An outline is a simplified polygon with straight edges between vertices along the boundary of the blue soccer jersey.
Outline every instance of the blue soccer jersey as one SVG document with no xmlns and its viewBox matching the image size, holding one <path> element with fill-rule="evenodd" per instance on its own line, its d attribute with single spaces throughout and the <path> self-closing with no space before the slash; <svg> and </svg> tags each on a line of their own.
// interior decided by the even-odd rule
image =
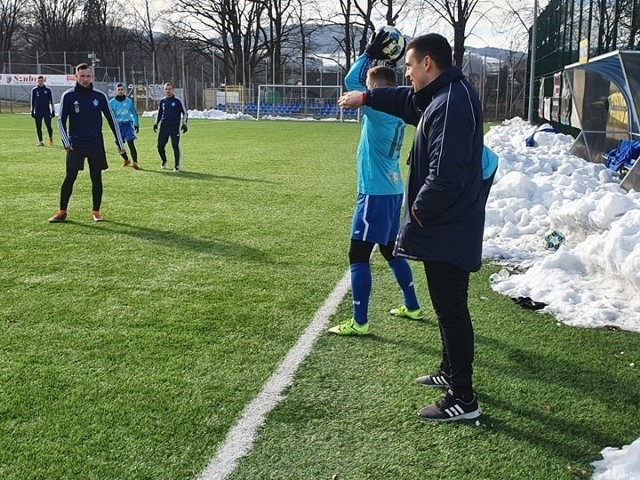
<svg viewBox="0 0 640 480">
<path fill-rule="evenodd" d="M 139 125 L 139 118 L 132 99 L 123 96 L 112 98 L 109 102 L 110 107 L 118 124 L 132 123 L 134 127 Z"/>
<path fill-rule="evenodd" d="M 363 106 L 361 110 L 363 116 L 361 134 L 357 155 L 358 187 L 358 192 L 362 194 L 375 195 L 390 195 L 403 193 L 403 185 L 399 163 L 399 157 L 404 137 L 405 125 L 403 121 L 397 117 Z M 366 73 L 373 65 L 373 61 L 367 54 L 363 54 L 354 63 L 345 78 L 345 84 L 348 90 L 366 91 Z"/>
</svg>

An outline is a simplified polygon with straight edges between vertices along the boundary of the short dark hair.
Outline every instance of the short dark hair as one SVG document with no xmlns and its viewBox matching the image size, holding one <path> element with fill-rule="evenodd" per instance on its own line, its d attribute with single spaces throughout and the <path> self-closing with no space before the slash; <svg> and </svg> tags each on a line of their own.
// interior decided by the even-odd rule
<svg viewBox="0 0 640 480">
<path fill-rule="evenodd" d="M 40 75 L 36 78 L 39 80 L 40 79 L 44 79 L 44 76 Z"/>
<path fill-rule="evenodd" d="M 90 69 L 90 66 L 86 63 L 79 63 L 75 68 L 76 74 L 80 71 Z"/>
<path fill-rule="evenodd" d="M 397 85 L 396 77 L 395 72 L 391 69 L 385 66 L 375 66 L 368 70 L 367 74 L 371 79 L 377 83 L 382 87 L 392 87 Z"/>
<path fill-rule="evenodd" d="M 163 85 L 163 87 L 170 86 L 173 88 L 174 87 L 172 83 L 170 82 L 165 82 Z"/>
<path fill-rule="evenodd" d="M 116 86 L 116 88 L 123 87 L 124 89 L 124 87 L 123 83 L 117 83 Z"/>
<path fill-rule="evenodd" d="M 415 56 L 421 60 L 428 55 L 433 60 L 438 67 L 443 69 L 451 67 L 452 63 L 452 50 L 450 44 L 442 35 L 432 33 L 419 36 L 411 40 L 407 46 L 407 51 L 413 49 Z"/>
</svg>

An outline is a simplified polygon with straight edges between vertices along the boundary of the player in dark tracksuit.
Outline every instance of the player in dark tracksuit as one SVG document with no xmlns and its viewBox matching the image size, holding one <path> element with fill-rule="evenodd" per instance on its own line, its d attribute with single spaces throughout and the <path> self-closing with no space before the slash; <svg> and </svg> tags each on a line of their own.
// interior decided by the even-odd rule
<svg viewBox="0 0 640 480">
<path fill-rule="evenodd" d="M 31 116 L 35 119 L 38 142 L 37 146 L 44 146 L 42 128 L 43 119 L 49 135 L 49 145 L 53 145 L 53 132 L 51 123 L 51 119 L 55 116 L 55 112 L 51 89 L 46 87 L 43 75 L 37 77 L 37 86 L 32 89 L 31 94 Z"/>
<path fill-rule="evenodd" d="M 174 88 L 172 84 L 168 82 L 164 84 L 164 89 L 166 96 L 160 100 L 156 120 L 153 126 L 154 133 L 156 132 L 160 123 L 160 131 L 158 135 L 157 149 L 161 159 L 161 167 L 164 171 L 166 167 L 167 159 L 165 149 L 167 143 L 170 137 L 174 153 L 174 172 L 180 172 L 181 153 L 179 144 L 180 140 L 180 132 L 186 133 L 188 129 L 187 125 L 188 117 L 187 111 L 182 101 L 174 95 Z"/>
<path fill-rule="evenodd" d="M 108 168 L 102 132 L 102 116 L 104 115 L 115 138 L 119 154 L 125 152 L 120 132 L 109 105 L 107 96 L 102 92 L 93 88 L 93 72 L 87 63 L 76 66 L 77 85 L 63 93 L 60 103 L 60 113 L 58 122 L 61 139 L 66 150 L 66 175 L 61 187 L 59 210 L 49 219 L 50 223 L 65 222 L 67 215 L 67 208 L 78 172 L 84 169 L 84 160 L 87 159 L 92 186 L 92 217 L 95 222 L 102 222 L 100 210 L 103 192 L 102 171 Z"/>
</svg>

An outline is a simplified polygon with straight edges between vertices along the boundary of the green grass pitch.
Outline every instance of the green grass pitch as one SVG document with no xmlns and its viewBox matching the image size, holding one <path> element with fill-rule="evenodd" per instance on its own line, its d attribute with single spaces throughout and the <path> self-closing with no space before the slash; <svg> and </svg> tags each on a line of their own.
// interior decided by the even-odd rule
<svg viewBox="0 0 640 480">
<path fill-rule="evenodd" d="M 182 137 L 183 173 L 160 172 L 150 118 L 143 118 L 137 143 L 142 171 L 121 167 L 110 132 L 105 131 L 110 167 L 104 174 L 103 224 L 92 223 L 88 169 L 78 175 L 66 224 L 47 224 L 48 217 L 57 209 L 65 159 L 56 129 L 54 147 L 37 148 L 33 121 L 28 115 L 2 114 L 0 118 L 0 230 L 0 478 L 4 480 L 57 479 L 192 479 L 202 472 L 247 404 L 256 396 L 348 268 L 348 240 L 355 193 L 355 154 L 360 126 L 327 122 L 256 122 L 191 120 L 189 132 Z M 540 479 L 585 478 L 603 447 L 628 444 L 640 435 L 639 377 L 640 336 L 632 333 L 576 329 L 557 324 L 553 318 L 524 310 L 490 290 L 487 277 L 498 268 L 489 264 L 471 278 L 470 305 L 476 329 L 476 386 L 484 415 L 477 421 L 432 426 L 417 419 L 416 411 L 440 396 L 413 384 L 414 377 L 429 372 L 439 360 L 439 339 L 420 264 L 413 264 L 419 296 L 429 315 L 424 322 L 399 321 L 386 314 L 402 300 L 382 257 L 375 255 L 371 319 L 374 335 L 365 339 L 322 335 L 278 407 L 269 415 L 250 453 L 240 461 L 232 479 Z M 350 317 L 350 296 L 346 297 L 332 323 Z"/>
</svg>

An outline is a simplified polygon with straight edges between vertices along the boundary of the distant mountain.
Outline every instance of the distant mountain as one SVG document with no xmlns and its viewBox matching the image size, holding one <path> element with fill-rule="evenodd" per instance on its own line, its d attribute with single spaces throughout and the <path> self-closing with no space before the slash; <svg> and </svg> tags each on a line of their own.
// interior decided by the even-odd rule
<svg viewBox="0 0 640 480">
<path fill-rule="evenodd" d="M 338 25 L 311 24 L 306 27 L 312 32 L 309 37 L 309 49 L 317 54 L 324 55 L 331 55 L 340 50 L 340 43 L 345 38 L 344 26 Z M 358 42 L 362 33 L 362 28 L 358 27 L 352 27 L 352 36 L 353 34 Z"/>
<path fill-rule="evenodd" d="M 524 60 L 526 61 L 527 54 L 522 52 L 515 52 L 503 49 L 487 47 L 481 48 L 469 47 L 465 47 L 465 51 L 463 67 L 463 71 L 465 75 L 478 74 L 495 75 L 499 72 L 501 65 L 510 62 L 512 63 Z"/>
<path fill-rule="evenodd" d="M 480 48 L 465 46 L 465 53 L 469 53 L 477 55 L 484 58 L 485 54 L 487 58 L 492 58 L 504 62 L 509 59 L 514 57 L 514 54 L 518 58 L 522 56 L 526 57 L 528 52 L 515 52 L 510 50 L 498 48 L 490 47 L 484 47 Z"/>
</svg>

